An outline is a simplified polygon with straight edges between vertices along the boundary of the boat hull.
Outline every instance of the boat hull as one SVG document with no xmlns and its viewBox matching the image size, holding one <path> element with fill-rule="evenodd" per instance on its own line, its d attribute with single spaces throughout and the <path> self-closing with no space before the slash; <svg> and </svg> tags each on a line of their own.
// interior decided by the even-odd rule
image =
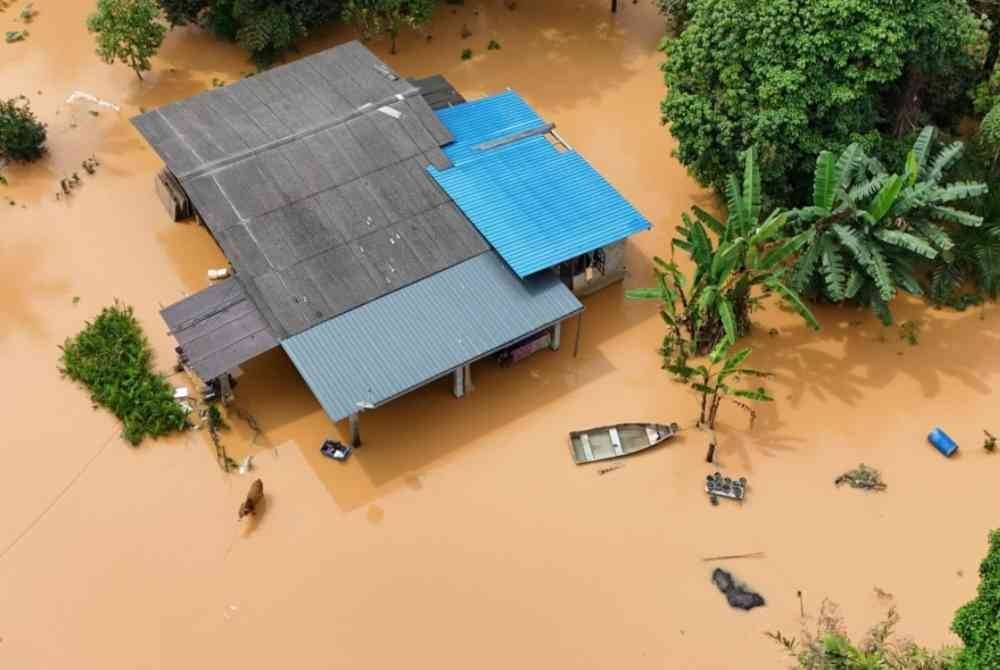
<svg viewBox="0 0 1000 670">
<path fill-rule="evenodd" d="M 571 431 L 569 443 L 571 455 L 577 464 L 582 464 L 627 456 L 656 446 L 675 436 L 679 431 L 677 424 L 631 423 L 624 423 L 607 426 L 603 426 L 581 431 Z"/>
</svg>

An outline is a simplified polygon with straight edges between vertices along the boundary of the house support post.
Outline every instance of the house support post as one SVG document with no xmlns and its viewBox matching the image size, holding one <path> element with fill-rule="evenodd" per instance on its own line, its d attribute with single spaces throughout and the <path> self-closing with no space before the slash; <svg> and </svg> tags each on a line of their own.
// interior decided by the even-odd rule
<svg viewBox="0 0 1000 670">
<path fill-rule="evenodd" d="M 474 388 L 472 380 L 471 363 L 463 366 L 463 383 L 464 389 L 466 393 L 472 392 Z"/>
<path fill-rule="evenodd" d="M 221 399 L 224 405 L 229 403 L 233 399 L 233 395 L 231 385 L 230 376 L 228 372 L 221 375 L 218 379 Z"/>
<path fill-rule="evenodd" d="M 578 313 L 577 318 L 574 347 L 573 356 L 574 358 L 578 356 L 581 338 L 582 328 L 582 317 L 583 313 L 582 311 Z"/>
<path fill-rule="evenodd" d="M 356 448 L 362 446 L 359 425 L 359 413 L 353 413 L 348 416 L 349 426 L 349 437 L 351 445 Z"/>
<path fill-rule="evenodd" d="M 465 394 L 465 366 L 463 366 L 453 370 L 453 395 L 457 398 L 462 398 Z"/>
<path fill-rule="evenodd" d="M 556 351 L 560 348 L 561 340 L 561 322 L 557 322 L 553 328 L 550 346 L 550 350 Z"/>
</svg>

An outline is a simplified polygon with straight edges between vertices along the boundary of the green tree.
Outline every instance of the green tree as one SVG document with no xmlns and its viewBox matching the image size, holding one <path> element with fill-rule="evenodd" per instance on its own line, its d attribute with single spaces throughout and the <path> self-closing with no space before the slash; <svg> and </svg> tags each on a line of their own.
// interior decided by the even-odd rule
<svg viewBox="0 0 1000 670">
<path fill-rule="evenodd" d="M 961 652 L 955 665 L 955 670 L 985 670 L 989 668 L 1000 668 L 1000 530 L 994 530 L 989 537 L 989 551 L 979 568 L 980 582 L 976 598 L 958 609 L 951 627 L 966 645 Z"/>
<path fill-rule="evenodd" d="M 0 159 L 15 161 L 29 161 L 37 159 L 43 154 L 46 137 L 46 129 L 44 124 L 38 121 L 31 109 L 28 99 L 24 95 L 6 100 L 0 100 Z"/>
<path fill-rule="evenodd" d="M 870 307 L 886 325 L 893 323 L 889 304 L 899 289 L 919 296 L 924 292 L 916 274 L 920 261 L 926 263 L 951 252 L 955 245 L 947 228 L 952 226 L 981 227 L 983 217 L 953 207 L 950 203 L 986 194 L 988 190 L 984 183 L 967 182 L 941 183 L 947 170 L 963 152 L 962 142 L 951 143 L 932 155 L 933 127 L 923 129 L 908 156 L 903 174 L 889 174 L 880 162 L 867 155 L 858 143 L 849 145 L 838 158 L 828 151 L 821 152 L 816 162 L 812 205 L 790 211 L 805 240 L 794 271 L 792 286 L 810 296 L 836 302 L 851 300 Z"/>
<path fill-rule="evenodd" d="M 404 25 L 415 29 L 426 23 L 431 17 L 436 6 L 436 0 L 347 0 L 343 9 L 343 20 L 355 24 L 365 41 L 386 33 L 391 39 L 391 53 L 396 54 L 396 38 Z"/>
<path fill-rule="evenodd" d="M 726 187 L 728 218 L 724 224 L 700 207 L 693 207 L 694 219 L 685 214 L 671 245 L 671 261 L 654 258 L 657 287 L 629 290 L 626 294 L 629 299 L 653 299 L 661 302 L 661 315 L 668 328 L 661 349 L 665 368 L 683 377 L 689 356 L 705 354 L 715 347 L 725 348 L 750 330 L 750 312 L 759 304 L 764 292 L 778 294 L 814 328 L 818 329 L 818 323 L 795 291 L 784 282 L 786 263 L 803 243 L 800 237 L 787 238 L 784 234 L 788 215 L 775 209 L 761 222 L 760 217 L 762 205 L 761 175 L 757 164 L 755 151 L 751 149 L 745 155 L 742 185 L 735 176 L 730 175 Z M 673 257 L 678 248 L 694 263 L 694 275 L 689 285 Z"/>
<path fill-rule="evenodd" d="M 895 129 L 897 109 L 908 85 L 918 101 L 926 99 L 922 92 L 974 65 L 979 41 L 978 22 L 963 0 L 884 0 L 877 2 L 850 0 L 744 0 L 689 0 L 690 18 L 679 38 L 664 41 L 667 60 L 663 67 L 668 91 L 661 107 L 663 119 L 678 140 L 677 157 L 701 183 L 723 188 L 726 175 L 737 169 L 740 154 L 754 144 L 759 148 L 767 190 L 782 203 L 808 192 L 811 168 L 817 154 L 824 148 L 838 150 L 856 141 L 875 151 L 879 146 L 881 131 Z M 914 79 L 911 87 L 907 78 L 912 71 Z"/>
<path fill-rule="evenodd" d="M 97 35 L 97 52 L 100 58 L 109 64 L 120 61 L 126 64 L 142 79 L 142 72 L 151 69 L 150 60 L 162 44 L 166 31 L 166 26 L 160 22 L 160 9 L 154 0 L 98 0 L 96 12 L 88 17 L 88 30 Z"/>
<path fill-rule="evenodd" d="M 339 0 L 158 0 L 171 26 L 190 24 L 198 25 L 223 38 L 235 41 L 248 51 L 259 68 L 272 63 L 314 27 L 337 19 L 342 12 Z"/>
</svg>

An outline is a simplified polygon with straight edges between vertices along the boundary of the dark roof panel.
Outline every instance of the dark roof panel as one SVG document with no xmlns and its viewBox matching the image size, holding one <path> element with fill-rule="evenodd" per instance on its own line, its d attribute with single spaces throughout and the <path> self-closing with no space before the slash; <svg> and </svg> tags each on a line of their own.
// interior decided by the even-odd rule
<svg viewBox="0 0 1000 670">
<path fill-rule="evenodd" d="M 236 276 L 278 338 L 286 337 L 485 251 L 485 242 L 430 176 L 425 166 L 449 167 L 450 163 L 439 148 L 452 137 L 411 83 L 400 78 L 358 43 L 348 43 L 137 117 L 134 123 L 168 164 L 236 270 Z"/>
</svg>

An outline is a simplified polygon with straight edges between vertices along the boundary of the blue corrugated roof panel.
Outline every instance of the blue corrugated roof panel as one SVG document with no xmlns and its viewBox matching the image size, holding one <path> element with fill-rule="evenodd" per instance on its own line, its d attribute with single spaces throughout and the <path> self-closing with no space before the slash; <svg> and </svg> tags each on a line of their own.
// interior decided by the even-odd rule
<svg viewBox="0 0 1000 670">
<path fill-rule="evenodd" d="M 427 166 L 430 173 L 520 278 L 625 238 L 632 234 L 650 228 L 650 223 L 584 159 L 574 151 L 559 151 L 544 137 L 536 136 L 482 152 L 470 148 L 470 157 L 445 170 Z"/>
<path fill-rule="evenodd" d="M 542 127 L 546 123 L 515 91 L 507 91 L 502 93 L 436 111 L 437 116 L 453 135 L 454 142 L 443 147 L 443 151 L 453 163 L 457 164 L 474 157 L 479 153 L 473 148 L 478 144 L 526 130 Z"/>
<path fill-rule="evenodd" d="M 360 402 L 378 405 L 561 320 L 584 309 L 581 304 L 552 273 L 541 274 L 523 281 L 514 276 L 494 252 L 489 251 L 336 317 L 280 342 L 328 415 L 336 421 L 358 411 Z"/>
</svg>

